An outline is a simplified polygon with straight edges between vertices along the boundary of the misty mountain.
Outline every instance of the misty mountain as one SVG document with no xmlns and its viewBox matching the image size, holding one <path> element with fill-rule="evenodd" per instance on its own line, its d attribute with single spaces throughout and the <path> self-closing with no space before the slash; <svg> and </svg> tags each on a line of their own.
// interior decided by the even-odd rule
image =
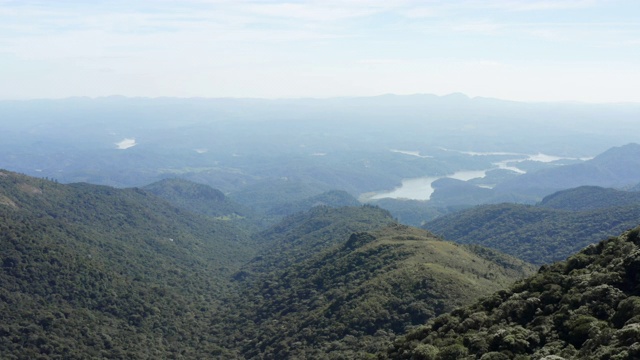
<svg viewBox="0 0 640 360">
<path fill-rule="evenodd" d="M 209 186 L 192 182 L 184 179 L 173 178 L 163 180 L 144 186 L 142 189 L 166 200 L 175 205 L 195 213 L 212 216 L 218 218 L 233 218 L 250 216 L 250 210 L 249 210 L 227 198 L 222 192 Z"/>
<path fill-rule="evenodd" d="M 337 208 L 340 207 L 352 207 L 361 205 L 357 199 L 345 191 L 334 190 L 294 202 L 278 206 L 271 209 L 267 214 L 279 216 L 284 216 L 305 211 L 317 206 L 325 206 Z"/>
<path fill-rule="evenodd" d="M 592 159 L 579 164 L 562 166 L 557 168 L 545 169 L 523 175 L 496 185 L 494 189 L 497 193 L 514 193 L 536 197 L 542 197 L 560 190 L 587 185 L 606 187 L 623 187 L 636 184 L 640 178 L 640 144 L 631 143 L 620 147 L 615 147 L 608 150 Z"/>
<path fill-rule="evenodd" d="M 428 202 L 414 203 L 401 201 L 379 200 L 373 202 L 392 210 L 393 214 L 407 224 L 419 226 L 444 214 L 481 204 L 518 203 L 532 204 L 541 200 L 548 195 L 540 206 L 554 208 L 565 208 L 572 203 L 576 206 L 569 210 L 589 210 L 594 206 L 605 207 L 638 204 L 633 195 L 612 189 L 602 189 L 600 194 L 593 193 L 594 189 L 573 190 L 566 193 L 553 193 L 571 186 L 601 186 L 617 187 L 621 189 L 631 189 L 640 177 L 639 164 L 640 144 L 629 144 L 618 148 L 612 148 L 590 160 L 566 164 L 562 164 L 557 161 L 550 162 L 544 167 L 519 175 L 504 169 L 487 171 L 486 176 L 466 181 L 446 177 L 437 179 L 431 183 L 433 191 Z M 523 168 L 522 162 L 516 162 L 519 169 Z M 505 176 L 507 171 L 513 175 Z M 559 202 L 567 202 L 564 206 Z"/>
<path fill-rule="evenodd" d="M 541 152 L 574 158 L 594 155 L 622 142 L 634 141 L 635 121 L 640 110 L 636 105 L 532 104 L 468 97 L 457 94 L 448 96 L 419 95 L 407 96 L 388 95 L 365 98 L 304 99 L 298 100 L 142 98 L 111 97 L 94 99 L 76 98 L 56 100 L 0 101 L 0 118 L 5 119 L 0 137 L 0 166 L 34 176 L 52 178 L 64 183 L 85 182 L 122 187 L 141 186 L 170 177 L 178 177 L 208 185 L 230 195 L 242 193 L 253 185 L 282 179 L 314 185 L 320 192 L 300 195 L 300 199 L 334 189 L 343 190 L 357 196 L 364 193 L 392 189 L 407 178 L 445 175 L 460 170 L 490 168 L 492 163 L 482 157 L 445 150 L 532 153 Z M 390 152 L 394 149 L 416 151 L 431 157 L 420 157 Z"/>
<path fill-rule="evenodd" d="M 576 211 L 584 211 L 601 209 L 618 206 L 631 206 L 640 204 L 640 193 L 600 187 L 594 186 L 581 186 L 581 187 L 560 191 L 545 197 L 538 205 L 539 207 Z"/>
</svg>

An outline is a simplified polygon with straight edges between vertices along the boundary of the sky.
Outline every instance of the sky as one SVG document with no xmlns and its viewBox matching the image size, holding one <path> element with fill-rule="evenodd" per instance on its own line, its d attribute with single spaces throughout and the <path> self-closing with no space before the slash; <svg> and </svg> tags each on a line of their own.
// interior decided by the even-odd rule
<svg viewBox="0 0 640 360">
<path fill-rule="evenodd" d="M 316 98 L 366 96 L 385 94 L 448 94 L 460 91 L 466 95 L 525 101 L 640 102 L 640 0 L 356 0 L 349 1 L 137 0 L 19 0 L 0 0 L 0 99 L 64 98 L 74 96 L 98 97 L 115 95 L 153 97 L 169 96 L 192 97 Z"/>
</svg>

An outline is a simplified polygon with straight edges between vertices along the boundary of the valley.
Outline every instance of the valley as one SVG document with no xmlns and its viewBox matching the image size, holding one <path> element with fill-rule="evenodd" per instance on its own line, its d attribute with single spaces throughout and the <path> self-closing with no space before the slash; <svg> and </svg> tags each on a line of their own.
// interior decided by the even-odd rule
<svg viewBox="0 0 640 360">
<path fill-rule="evenodd" d="M 321 106 L 305 100 L 269 101 L 218 99 L 138 99 L 114 98 L 0 103 L 0 116 L 15 119 L 0 136 L 0 255 L 0 357 L 23 359 L 146 358 L 261 359 L 512 358 L 550 354 L 571 358 L 610 353 L 631 343 L 633 318 L 635 229 L 640 223 L 640 145 L 634 143 L 627 116 L 619 119 L 620 127 L 603 129 L 598 141 L 580 131 L 540 120 L 519 132 L 509 126 L 513 111 L 500 118 L 504 104 L 483 99 L 426 97 L 323 100 Z M 582 299 L 579 278 L 615 297 L 604 305 L 593 305 L 597 295 Z M 497 114 L 474 137 L 464 132 L 481 111 Z M 395 126 L 397 112 L 413 113 L 404 120 L 420 133 Z M 581 325 L 597 326 L 603 335 L 594 339 Z M 546 106 L 541 103 L 520 117 L 529 120 Z M 428 120 L 447 111 L 450 122 Z M 568 120 L 578 105 L 564 105 Z M 578 310 L 554 306 L 556 301 Z M 554 139 L 569 138 L 561 147 Z M 507 336 L 496 336 L 502 326 Z M 404 106 L 389 110 L 396 101 Z"/>
</svg>

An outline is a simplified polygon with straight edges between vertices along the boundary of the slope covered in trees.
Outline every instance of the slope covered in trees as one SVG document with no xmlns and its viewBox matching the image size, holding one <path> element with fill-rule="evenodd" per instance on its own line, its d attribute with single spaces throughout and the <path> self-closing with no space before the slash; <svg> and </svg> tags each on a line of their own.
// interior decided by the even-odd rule
<svg viewBox="0 0 640 360">
<path fill-rule="evenodd" d="M 170 202 L 175 205 L 193 212 L 220 218 L 231 218 L 244 217 L 251 212 L 242 206 L 228 199 L 222 192 L 207 185 L 201 184 L 177 178 L 163 180 L 144 186 L 143 189 Z"/>
<path fill-rule="evenodd" d="M 640 341 L 636 325 L 640 310 L 636 296 L 640 229 L 589 247 L 561 263 L 546 266 L 529 280 L 509 285 L 534 271 L 530 265 L 485 247 L 445 242 L 426 231 L 398 224 L 386 210 L 371 206 L 333 208 L 320 205 L 287 217 L 274 226 L 250 236 L 227 219 L 190 213 L 142 189 L 121 189 L 85 184 L 65 185 L 0 170 L 0 357 L 9 359 L 160 358 L 264 358 L 428 358 L 540 358 L 551 354 L 569 358 L 633 358 L 640 354 L 635 343 Z M 478 219 L 459 214 L 460 228 L 475 229 L 474 237 L 481 238 L 481 223 L 485 232 L 507 240 L 496 220 L 521 226 L 513 239 L 521 239 L 535 228 L 557 229 L 556 237 L 568 237 L 554 249 L 540 237 L 528 251 L 561 251 L 561 244 L 586 241 L 591 224 L 627 226 L 621 219 L 640 218 L 636 207 L 606 207 L 609 196 L 586 198 L 587 187 L 548 198 L 547 205 L 577 209 L 576 202 L 593 210 L 583 212 L 507 204 L 487 208 Z M 194 203 L 226 203 L 216 190 L 189 183 L 179 183 L 174 202 L 193 196 Z M 592 189 L 594 194 L 610 194 L 610 190 Z M 473 303 L 481 296 L 487 297 L 470 307 L 455 308 Z M 527 223 L 532 218 L 540 218 L 543 223 Z M 336 199 L 350 199 L 339 192 Z M 429 320 L 450 310 L 451 314 Z"/>
<path fill-rule="evenodd" d="M 327 206 L 336 208 L 338 207 L 359 206 L 360 202 L 355 197 L 344 191 L 332 190 L 307 198 L 297 201 L 280 205 L 273 208 L 267 213 L 271 215 L 282 216 L 290 215 L 308 210 L 316 206 Z"/>
<path fill-rule="evenodd" d="M 283 270 L 312 256 L 323 250 L 339 244 L 352 233 L 376 230 L 394 222 L 390 214 L 385 210 L 371 206 L 332 208 L 325 206 L 317 206 L 306 212 L 301 212 L 287 217 L 278 223 L 257 235 L 262 244 L 264 250 L 255 258 L 250 261 L 237 276 L 244 277 L 257 273 L 279 269 Z"/>
<path fill-rule="evenodd" d="M 469 306 L 461 308 L 430 321 L 426 325 L 412 331 L 393 345 L 381 358 L 402 359 L 636 359 L 640 357 L 640 295 L 638 286 L 640 263 L 640 227 L 621 235 L 592 245 L 564 261 L 542 267 L 537 274 L 512 286 L 509 290 L 500 291 Z"/>
<path fill-rule="evenodd" d="M 601 239 L 637 226 L 640 222 L 640 204 L 600 208 L 594 201 L 588 206 L 595 210 L 579 211 L 562 210 L 540 206 L 513 204 L 484 205 L 443 216 L 425 224 L 425 228 L 444 238 L 461 243 L 477 244 L 493 248 L 535 264 L 542 264 L 560 260 Z M 552 197 L 547 204 L 552 203 Z M 568 200 L 564 206 L 569 206 Z"/>
<path fill-rule="evenodd" d="M 240 353 L 243 357 L 274 359 L 297 358 L 332 359 L 370 356 L 388 344 L 393 335 L 462 304 L 467 304 L 481 296 L 502 288 L 533 271 L 533 267 L 523 262 L 485 248 L 463 246 L 437 239 L 426 231 L 393 223 L 378 230 L 354 233 L 338 237 L 331 235 L 332 246 L 322 249 L 311 247 L 306 257 L 296 257 L 284 267 L 276 262 L 271 266 L 260 267 L 261 272 L 240 284 L 240 296 L 231 302 L 230 319 L 224 321 L 237 331 L 229 341 L 235 344 L 241 344 Z M 317 233 L 306 240 L 316 242 L 324 237 L 324 233 Z M 365 207 L 359 209 L 365 213 L 380 210 Z M 342 210 L 323 209 L 338 216 Z M 328 215 L 315 213 L 318 219 L 326 219 Z M 277 242 L 288 243 L 286 235 Z"/>
<path fill-rule="evenodd" d="M 640 204 L 640 192 L 625 191 L 609 188 L 605 188 L 594 186 L 584 186 L 576 188 L 570 189 L 557 192 L 546 197 L 537 205 L 541 207 L 566 210 L 577 211 L 597 210 L 611 207 L 628 206 L 636 205 Z"/>
<path fill-rule="evenodd" d="M 239 204 L 230 199 L 220 191 L 209 186 L 178 178 L 171 178 L 162 180 L 142 187 L 142 189 L 166 200 L 173 205 L 187 211 L 227 221 L 246 232 L 249 233 L 257 230 L 265 225 L 261 215 L 249 208 Z"/>
<path fill-rule="evenodd" d="M 225 279 L 255 254 L 253 243 L 246 235 L 226 222 L 213 220 L 183 211 L 152 195 L 138 189 L 120 189 L 84 184 L 62 185 L 5 171 L 0 171 L 0 331 L 0 357 L 40 359 L 55 358 L 76 359 L 97 358 L 205 358 L 221 352 L 208 320 L 217 313 L 217 304 L 229 291 Z"/>
</svg>

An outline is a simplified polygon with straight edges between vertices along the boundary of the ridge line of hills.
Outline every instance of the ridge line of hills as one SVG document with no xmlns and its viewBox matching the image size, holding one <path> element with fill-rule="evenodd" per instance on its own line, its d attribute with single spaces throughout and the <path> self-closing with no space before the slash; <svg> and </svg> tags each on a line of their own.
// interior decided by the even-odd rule
<svg viewBox="0 0 640 360">
<path fill-rule="evenodd" d="M 120 189 L 83 183 L 67 185 L 0 170 L 0 357 L 11 359 L 158 358 L 283 359 L 287 358 L 352 359 L 388 358 L 439 359 L 609 358 L 632 359 L 640 354 L 638 290 L 638 228 L 600 243 L 570 227 L 588 242 L 586 248 L 562 262 L 542 266 L 536 275 L 534 266 L 474 242 L 464 246 L 444 240 L 425 230 L 399 224 L 388 211 L 375 206 L 339 206 L 353 199 L 338 191 L 290 204 L 286 209 L 302 209 L 265 228 L 256 215 L 210 187 L 179 180 L 168 180 L 140 188 Z M 518 205 L 527 211 L 550 211 L 559 220 L 561 214 L 593 214 L 593 223 L 607 213 L 614 219 L 637 207 L 635 195 L 611 189 L 584 186 L 547 196 L 537 207 Z M 479 206 L 485 222 L 507 219 Z M 525 221 L 515 224 L 517 239 L 527 242 Z M 456 215 L 463 222 L 457 230 L 475 227 L 464 212 Z M 503 216 L 514 212 L 510 204 L 494 205 Z"/>
<path fill-rule="evenodd" d="M 640 225 L 640 193 L 590 186 L 585 186 L 558 192 L 548 196 L 536 205 L 530 205 L 506 203 L 491 205 L 481 205 L 437 218 L 424 224 L 423 227 L 447 239 L 465 244 L 470 243 L 487 246 L 538 265 L 559 261 L 589 245 L 609 236 L 613 236 Z"/>
<path fill-rule="evenodd" d="M 119 189 L 87 184 L 59 184 L 2 170 L 0 174 L 0 264 L 0 353 L 3 358 L 78 359 L 89 357 L 142 359 L 147 358 L 213 358 L 297 356 L 301 354 L 345 353 L 368 354 L 388 343 L 394 333 L 474 298 L 504 286 L 534 270 L 530 265 L 488 249 L 462 246 L 436 239 L 426 231 L 397 224 L 387 211 L 371 206 L 333 208 L 321 206 L 285 218 L 283 222 L 259 234 L 245 232 L 231 219 L 197 214 L 178 208 L 142 189 Z M 230 205 L 214 191 L 206 190 L 209 204 L 221 203 L 227 212 Z M 302 332 L 293 334 L 270 330 L 275 321 Z M 369 349 L 349 349 L 359 339 L 372 343 Z M 249 339 L 260 339 L 261 355 Z M 205 188 L 186 187 L 199 195 Z M 344 329 L 339 332 L 331 330 L 331 323 Z M 300 333 L 314 341 L 301 341 Z M 422 285 L 422 292 L 411 292 Z M 176 191 L 185 190 L 180 183 Z"/>
</svg>

